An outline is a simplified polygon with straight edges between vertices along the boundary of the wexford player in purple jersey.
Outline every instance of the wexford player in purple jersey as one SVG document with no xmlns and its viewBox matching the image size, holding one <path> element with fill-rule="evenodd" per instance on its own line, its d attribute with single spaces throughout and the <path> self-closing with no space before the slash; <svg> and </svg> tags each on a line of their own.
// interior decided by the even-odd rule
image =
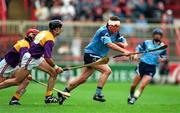
<svg viewBox="0 0 180 113">
<path fill-rule="evenodd" d="M 50 75 L 48 81 L 48 85 L 47 90 L 45 96 L 45 103 L 54 103 L 58 102 L 58 100 L 57 98 L 52 96 L 53 95 L 52 91 L 54 87 L 57 76 L 57 74 L 62 72 L 63 71 L 62 68 L 57 66 L 54 62 L 52 58 L 52 50 L 54 45 L 55 39 L 55 37 L 59 35 L 61 31 L 62 26 L 62 22 L 59 20 L 53 20 L 49 22 L 49 30 L 45 31 L 42 31 L 36 35 L 35 40 L 33 41 L 31 46 L 25 54 L 23 55 L 21 63 L 21 67 L 15 75 L 15 77 L 10 79 L 8 79 L 0 83 L 0 89 L 19 84 L 29 75 L 32 68 L 36 67 Z"/>
<path fill-rule="evenodd" d="M 27 52 L 30 47 L 31 43 L 34 39 L 35 37 L 39 32 L 39 30 L 30 28 L 26 31 L 26 35 L 24 39 L 19 40 L 7 53 L 4 58 L 0 63 L 0 82 L 2 82 L 6 80 L 7 79 L 14 77 L 14 76 L 16 72 L 19 68 L 19 64 L 21 60 L 23 55 Z M 19 86 L 19 88 L 17 90 L 15 97 L 19 98 L 18 97 L 18 94 L 23 91 L 20 90 L 25 88 L 23 87 L 28 85 L 25 85 L 29 83 L 29 82 L 28 78 L 32 77 L 29 74 L 29 77 L 24 80 Z M 15 102 L 14 102 L 15 104 L 17 103 Z M 11 104 L 13 104 L 12 102 Z"/>
<path fill-rule="evenodd" d="M 0 63 L 0 82 L 2 82 L 9 78 L 14 77 L 15 73 L 15 71 L 19 68 L 19 64 L 23 56 L 28 50 L 30 47 L 30 43 L 34 40 L 35 36 L 40 32 L 36 29 L 32 29 L 32 28 L 27 30 L 25 38 L 20 40 L 5 54 L 4 58 Z"/>
</svg>

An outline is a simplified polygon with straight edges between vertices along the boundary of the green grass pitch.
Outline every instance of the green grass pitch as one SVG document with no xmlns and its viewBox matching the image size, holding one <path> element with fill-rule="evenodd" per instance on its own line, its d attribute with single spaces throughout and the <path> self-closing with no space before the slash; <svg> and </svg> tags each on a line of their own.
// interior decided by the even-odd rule
<svg viewBox="0 0 180 113">
<path fill-rule="evenodd" d="M 96 85 L 98 83 L 87 83 L 82 85 L 76 89 L 71 93 L 71 97 L 61 106 L 57 104 L 53 104 L 49 105 L 44 104 L 44 96 L 46 89 L 38 84 L 32 82 L 28 87 L 26 92 L 25 94 L 21 99 L 21 106 L 10 106 L 9 107 L 8 102 L 10 98 L 14 93 L 16 89 L 16 87 L 12 87 L 7 89 L 0 90 L 0 113 L 180 113 L 180 88 L 179 86 L 169 85 L 149 85 L 145 90 L 141 97 L 137 101 L 135 105 L 128 105 L 127 103 L 127 99 L 129 92 L 130 83 L 114 83 L 108 82 L 104 88 L 103 91 L 107 100 L 107 101 L 103 103 L 97 102 L 92 100 L 92 97 L 95 91 Z M 64 85 L 57 83 L 55 88 L 62 89 L 63 89 Z M 53 95 L 56 95 L 55 91 Z"/>
</svg>

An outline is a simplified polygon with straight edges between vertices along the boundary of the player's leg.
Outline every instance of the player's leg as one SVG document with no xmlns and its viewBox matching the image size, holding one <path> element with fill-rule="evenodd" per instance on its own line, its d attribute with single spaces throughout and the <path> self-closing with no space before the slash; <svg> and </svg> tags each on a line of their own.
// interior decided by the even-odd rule
<svg viewBox="0 0 180 113">
<path fill-rule="evenodd" d="M 139 98 L 142 93 L 144 89 L 149 83 L 152 79 L 155 74 L 156 70 L 156 69 L 155 65 L 150 65 L 145 63 L 141 63 L 140 67 L 141 71 L 140 69 L 140 75 L 142 75 L 142 78 L 141 83 L 138 89 L 135 91 L 134 96 L 129 102 L 129 104 L 134 104 L 137 99 Z M 144 68 L 141 68 L 142 67 Z"/>
<path fill-rule="evenodd" d="M 101 102 L 105 102 L 105 99 L 103 93 L 102 95 L 102 90 L 108 78 L 111 73 L 111 69 L 110 68 L 107 64 L 102 64 L 104 65 L 99 65 L 94 67 L 95 69 L 101 72 L 101 73 L 98 84 L 97 86 L 95 96 L 94 94 L 93 99 Z"/>
<path fill-rule="evenodd" d="M 75 79 L 71 80 L 70 81 L 67 86 L 67 88 L 70 92 L 71 91 L 78 86 L 83 83 L 87 81 L 85 80 L 87 80 L 90 75 L 91 77 L 91 75 L 94 71 L 94 69 L 92 68 L 84 67 L 81 75 L 76 77 Z"/>
<path fill-rule="evenodd" d="M 145 65 L 144 67 L 143 63 L 140 63 L 136 66 L 135 71 L 137 75 L 134 77 L 133 82 L 131 85 L 130 89 L 130 93 L 128 99 L 127 100 L 128 104 L 129 102 L 134 95 L 135 90 L 140 81 L 141 81 L 142 77 L 141 75 L 145 74 L 144 73 L 144 69 Z"/>
<path fill-rule="evenodd" d="M 45 96 L 45 103 L 57 103 L 58 101 L 58 99 L 57 98 L 52 96 L 53 95 L 52 91 L 54 87 L 57 76 L 57 74 L 54 68 L 53 68 L 44 60 L 39 64 L 38 68 L 43 71 L 49 74 L 50 75 L 48 81 L 48 85 L 47 90 Z"/>
<path fill-rule="evenodd" d="M 130 100 L 134 95 L 135 90 L 140 81 L 141 81 L 142 77 L 141 76 L 137 74 L 134 78 L 133 83 L 131 84 L 129 97 L 128 98 L 128 103 Z"/>
<path fill-rule="evenodd" d="M 7 79 L 1 75 L 0 76 L 0 83 L 4 81 L 5 80 Z"/>
<path fill-rule="evenodd" d="M 0 83 L 0 89 L 6 88 L 12 86 L 21 84 L 24 79 L 28 76 L 30 72 L 24 68 L 20 68 L 20 69 L 15 71 L 12 76 L 14 77 L 12 78 L 7 79 Z"/>
<path fill-rule="evenodd" d="M 85 67 L 82 69 L 82 74 L 81 75 L 76 77 L 75 79 L 69 81 L 67 87 L 64 87 L 66 88 L 62 91 L 69 92 L 71 91 L 78 86 L 83 83 L 87 80 L 90 75 L 91 77 L 91 75 L 94 71 L 94 69 L 93 68 Z M 63 94 L 58 93 L 59 100 L 59 104 L 62 105 L 66 98 L 62 95 Z"/>
<path fill-rule="evenodd" d="M 134 95 L 134 97 L 138 98 L 142 93 L 144 89 L 149 83 L 152 79 L 152 76 L 146 75 L 144 75 L 142 79 L 141 83 L 139 87 L 136 91 Z"/>
<path fill-rule="evenodd" d="M 144 75 L 142 79 L 141 83 L 138 89 L 135 91 L 134 96 L 134 98 L 133 96 L 129 102 L 129 104 L 134 104 L 137 99 L 139 98 L 142 93 L 144 89 L 149 83 L 152 79 L 152 76 L 146 75 Z"/>
<path fill-rule="evenodd" d="M 28 86 L 30 79 L 32 79 L 31 75 L 29 75 L 28 78 L 25 79 L 18 87 L 15 94 L 13 96 L 9 102 L 9 105 L 20 105 L 20 102 L 19 101 L 21 97 L 25 92 L 26 91 L 26 87 Z"/>
</svg>

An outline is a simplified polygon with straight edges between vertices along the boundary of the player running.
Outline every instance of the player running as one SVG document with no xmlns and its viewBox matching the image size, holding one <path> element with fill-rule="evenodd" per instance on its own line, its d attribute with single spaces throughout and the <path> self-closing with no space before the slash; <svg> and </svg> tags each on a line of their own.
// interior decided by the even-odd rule
<svg viewBox="0 0 180 113">
<path fill-rule="evenodd" d="M 99 59 L 100 59 L 108 54 L 109 49 L 110 49 L 127 54 L 130 52 L 123 48 L 127 46 L 127 44 L 126 39 L 119 33 L 120 25 L 120 20 L 117 16 L 113 16 L 108 20 L 107 25 L 100 27 L 97 31 L 92 40 L 86 47 L 84 50 L 84 63 L 87 64 L 97 61 Z M 82 74 L 73 80 L 68 83 L 64 90 L 65 92 L 69 92 L 71 91 L 78 86 L 86 81 L 92 74 L 95 70 L 97 70 L 101 72 L 101 73 L 98 84 L 96 90 L 95 95 L 94 93 L 93 99 L 97 101 L 104 102 L 106 101 L 103 94 L 102 95 L 102 90 L 106 82 L 106 81 L 111 73 L 111 70 L 107 63 L 102 65 L 99 65 L 91 67 L 84 67 L 82 70 Z M 59 104 L 63 104 L 63 103 L 66 98 L 62 95 L 59 92 L 58 94 L 59 100 Z"/>
<path fill-rule="evenodd" d="M 14 77 L 15 71 L 19 68 L 18 64 L 19 64 L 23 56 L 28 50 L 30 47 L 30 43 L 34 40 L 35 36 L 39 33 L 39 30 L 35 29 L 31 29 L 33 28 L 27 30 L 25 38 L 20 40 L 5 54 L 4 58 L 0 63 L 0 82 L 2 82 L 11 77 Z"/>
<path fill-rule="evenodd" d="M 152 79 L 156 71 L 156 66 L 160 63 L 158 62 L 163 62 L 167 60 L 166 51 L 166 49 L 162 49 L 164 50 L 153 51 L 155 52 L 144 53 L 140 58 L 136 55 L 134 56 L 134 60 L 140 60 L 140 62 L 137 66 L 136 69 L 137 75 L 136 75 L 132 84 L 130 88 L 130 97 L 128 99 L 128 104 L 134 104 L 137 99 L 139 98 L 142 93 L 144 89 L 149 83 Z M 138 52 L 140 51 L 144 51 L 152 49 L 158 48 L 164 45 L 164 43 L 162 41 L 163 33 L 161 29 L 157 28 L 153 30 L 153 35 L 152 33 L 153 39 L 154 40 L 147 40 L 145 41 L 141 44 L 136 47 L 136 51 Z M 136 87 L 139 83 L 141 83 L 140 84 L 139 88 L 135 91 Z"/>
<path fill-rule="evenodd" d="M 0 63 L 0 82 L 2 82 L 9 78 L 14 77 L 15 71 L 17 71 L 19 69 L 19 65 L 18 65 L 21 61 L 23 55 L 27 52 L 30 47 L 31 43 L 34 39 L 35 37 L 39 32 L 39 30 L 30 28 L 26 31 L 26 35 L 24 39 L 19 40 L 7 53 L 4 58 Z M 19 87 L 25 86 L 22 84 L 28 84 L 28 78 L 26 78 Z M 16 101 L 15 101 L 9 104 L 16 103 Z M 18 95 L 16 95 L 14 96 L 18 98 Z M 17 90 L 17 92 L 18 92 L 22 90 Z"/>
<path fill-rule="evenodd" d="M 45 103 L 54 103 L 58 102 L 58 100 L 57 98 L 52 96 L 52 92 L 57 76 L 57 74 L 62 72 L 63 71 L 62 68 L 57 66 L 54 62 L 52 58 L 52 50 L 54 45 L 55 37 L 59 35 L 61 31 L 62 26 L 62 22 L 59 20 L 53 20 L 49 22 L 49 31 L 42 31 L 39 33 L 37 35 L 32 43 L 32 44 L 28 51 L 23 55 L 21 63 L 21 67 L 17 72 L 15 75 L 15 78 L 8 79 L 1 83 L 0 84 L 0 89 L 19 84 L 29 75 L 32 68 L 36 67 L 50 75 L 48 80 L 48 84 L 47 91 L 45 97 Z M 45 58 L 42 58 L 43 57 Z"/>
</svg>

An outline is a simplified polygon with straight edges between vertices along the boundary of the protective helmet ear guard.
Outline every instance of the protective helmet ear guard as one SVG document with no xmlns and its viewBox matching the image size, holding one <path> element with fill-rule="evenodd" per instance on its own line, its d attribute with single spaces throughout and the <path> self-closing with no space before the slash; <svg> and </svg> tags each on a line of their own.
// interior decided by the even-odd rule
<svg viewBox="0 0 180 113">
<path fill-rule="evenodd" d="M 39 30 L 32 28 L 31 28 L 27 30 L 26 33 L 25 39 L 30 42 L 34 40 L 35 36 L 39 33 Z"/>
<path fill-rule="evenodd" d="M 155 28 L 153 31 L 153 35 L 158 34 L 162 36 L 163 34 L 162 30 L 159 28 Z"/>
<path fill-rule="evenodd" d="M 56 28 L 62 28 L 63 23 L 61 22 L 63 21 L 57 19 L 55 20 L 51 20 L 49 23 L 49 29 L 52 30 Z"/>
<path fill-rule="evenodd" d="M 32 28 L 31 28 L 27 30 L 26 33 L 26 37 L 28 37 L 31 33 L 37 35 L 39 32 L 39 30 Z"/>
</svg>

